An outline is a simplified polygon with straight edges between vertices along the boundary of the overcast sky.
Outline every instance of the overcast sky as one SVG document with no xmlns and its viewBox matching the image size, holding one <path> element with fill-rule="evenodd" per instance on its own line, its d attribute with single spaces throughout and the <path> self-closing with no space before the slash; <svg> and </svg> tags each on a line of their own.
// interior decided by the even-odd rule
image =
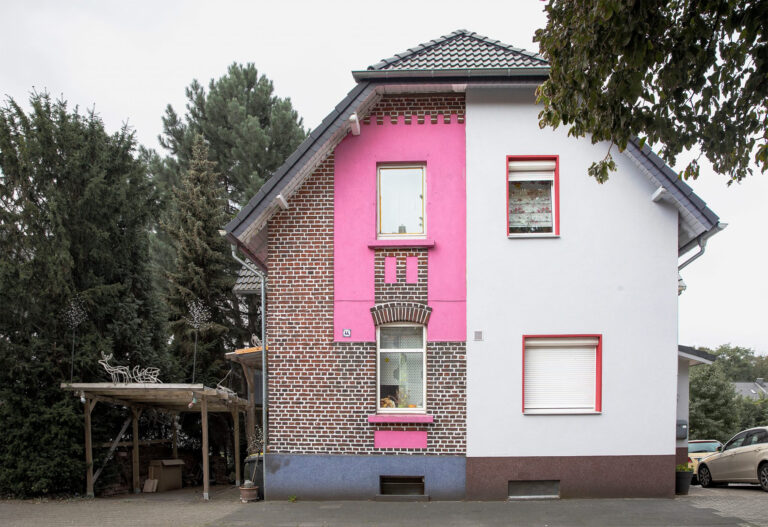
<svg viewBox="0 0 768 527">
<path fill-rule="evenodd" d="M 252 62 L 273 81 L 278 95 L 290 98 L 307 126 L 315 127 L 355 84 L 349 71 L 362 68 L 421 43 L 458 29 L 466 29 L 536 52 L 532 34 L 545 23 L 541 0 L 405 1 L 274 1 L 270 2 L 180 1 L 0 1 L 3 28 L 0 32 L 0 93 L 24 102 L 33 88 L 63 97 L 73 106 L 96 109 L 111 132 L 126 122 L 133 127 L 140 143 L 155 149 L 165 106 L 170 103 L 181 113 L 185 104 L 184 89 L 194 78 L 206 85 L 211 78 L 223 75 L 231 62 Z M 760 176 L 726 189 L 724 178 L 704 169 L 694 189 L 729 226 L 710 241 L 705 255 L 682 271 L 688 289 L 680 298 L 680 344 L 714 347 L 727 342 L 768 352 L 767 309 L 766 234 L 761 231 L 768 223 L 768 179 Z"/>
</svg>

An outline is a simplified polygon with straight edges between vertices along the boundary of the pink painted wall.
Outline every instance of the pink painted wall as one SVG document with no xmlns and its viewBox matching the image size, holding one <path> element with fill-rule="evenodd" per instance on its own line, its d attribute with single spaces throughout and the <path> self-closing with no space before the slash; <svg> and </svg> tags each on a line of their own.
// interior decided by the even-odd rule
<svg viewBox="0 0 768 527">
<path fill-rule="evenodd" d="M 414 284 L 418 283 L 418 257 L 406 257 L 406 283 Z"/>
<path fill-rule="evenodd" d="M 385 257 L 385 283 L 396 283 L 397 280 L 396 275 L 396 268 L 397 264 L 396 257 Z"/>
<path fill-rule="evenodd" d="M 443 122 L 405 125 L 401 116 L 399 123 L 394 125 L 386 118 L 384 124 L 363 125 L 360 136 L 348 135 L 335 149 L 334 204 L 334 340 L 347 342 L 375 341 L 375 330 L 369 310 L 374 304 L 374 250 L 367 245 L 376 238 L 376 194 L 377 162 L 422 162 L 426 164 L 427 182 L 427 237 L 435 242 L 435 246 L 429 249 L 428 266 L 428 303 L 433 309 L 427 332 L 429 341 L 466 341 L 466 238 L 465 125 L 456 123 L 455 118 L 448 125 Z M 351 329 L 350 338 L 343 337 L 343 329 Z"/>
<path fill-rule="evenodd" d="M 376 430 L 374 433 L 374 448 L 427 448 L 427 431 L 400 431 Z"/>
</svg>

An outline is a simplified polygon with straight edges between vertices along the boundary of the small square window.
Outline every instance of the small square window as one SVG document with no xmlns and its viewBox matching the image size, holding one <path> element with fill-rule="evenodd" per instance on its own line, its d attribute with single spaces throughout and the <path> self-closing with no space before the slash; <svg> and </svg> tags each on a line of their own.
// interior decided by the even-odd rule
<svg viewBox="0 0 768 527">
<path fill-rule="evenodd" d="M 426 372 L 424 327 L 411 325 L 392 325 L 379 327 L 377 332 L 378 342 L 378 407 L 378 411 L 384 413 L 425 412 L 426 385 L 425 372 Z"/>
<path fill-rule="evenodd" d="M 387 165 L 378 167 L 378 197 L 377 201 L 378 217 L 378 237 L 417 237 L 426 235 L 425 192 L 425 167 L 417 165 L 408 166 L 394 165 Z"/>
<path fill-rule="evenodd" d="M 601 411 L 601 391 L 602 348 L 600 335 L 581 335 L 577 336 L 524 336 L 523 341 L 523 412 L 529 414 L 597 413 Z"/>
<path fill-rule="evenodd" d="M 509 237 L 534 236 L 559 236 L 558 169 L 557 157 L 525 158 L 510 156 L 508 160 L 507 183 L 507 232 Z"/>
</svg>

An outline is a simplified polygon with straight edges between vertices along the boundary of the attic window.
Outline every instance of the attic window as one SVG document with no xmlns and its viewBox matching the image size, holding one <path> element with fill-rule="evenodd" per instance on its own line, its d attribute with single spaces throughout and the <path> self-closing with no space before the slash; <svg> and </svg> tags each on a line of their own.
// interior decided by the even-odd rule
<svg viewBox="0 0 768 527">
<path fill-rule="evenodd" d="M 509 237 L 552 236 L 559 236 L 559 180 L 557 156 L 544 157 L 510 156 L 506 159 L 508 163 L 507 180 L 507 233 Z"/>
<path fill-rule="evenodd" d="M 378 180 L 377 213 L 378 234 L 379 238 L 406 237 L 423 237 L 426 233 L 425 186 L 425 167 L 421 165 L 386 165 L 378 167 Z"/>
</svg>

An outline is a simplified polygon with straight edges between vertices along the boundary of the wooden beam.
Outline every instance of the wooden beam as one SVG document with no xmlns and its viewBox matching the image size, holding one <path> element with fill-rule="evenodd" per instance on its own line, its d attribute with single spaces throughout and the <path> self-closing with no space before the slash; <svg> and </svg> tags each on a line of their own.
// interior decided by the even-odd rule
<svg viewBox="0 0 768 527">
<path fill-rule="evenodd" d="M 119 433 L 117 435 L 112 443 L 103 444 L 110 447 L 109 451 L 105 457 L 101 467 L 97 471 L 94 475 L 93 479 L 94 483 L 98 480 L 98 478 L 110 459 L 114 451 L 119 445 L 121 439 L 131 421 L 130 415 L 124 422 Z"/>
<path fill-rule="evenodd" d="M 246 421 L 246 437 L 253 433 L 255 428 L 255 402 L 254 379 L 253 377 L 254 373 L 253 369 L 241 363 L 244 376 L 246 380 L 248 393 L 247 392 L 248 402 L 246 408 L 247 408 Z"/>
<path fill-rule="evenodd" d="M 153 439 L 151 440 L 139 440 L 139 446 L 149 446 L 159 444 L 171 443 L 173 439 Z M 115 446 L 120 447 L 133 447 L 133 440 L 130 441 L 121 441 Z M 100 448 L 104 448 L 111 447 L 113 443 L 109 442 L 105 442 L 94 446 Z M 128 421 L 130 422 L 131 418 L 129 416 Z"/>
<path fill-rule="evenodd" d="M 233 410 L 232 413 L 234 433 L 234 455 L 236 484 L 238 487 L 241 483 L 241 475 L 240 452 L 239 420 L 239 413 L 237 410 Z"/>
<path fill-rule="evenodd" d="M 86 398 L 86 401 L 84 405 L 85 429 L 85 456 L 87 468 L 86 481 L 86 495 L 89 497 L 94 497 L 94 484 L 93 461 L 92 447 L 91 428 L 91 415 L 93 404 L 92 400 Z"/>
<path fill-rule="evenodd" d="M 133 421 L 132 436 L 133 434 L 132 441 L 133 445 L 132 454 L 132 472 L 133 492 L 136 494 L 140 493 L 140 480 L 139 449 L 139 422 L 140 410 L 136 408 L 132 408 Z"/>
<path fill-rule="evenodd" d="M 178 439 L 177 426 L 178 414 L 173 416 L 172 423 L 173 428 L 172 437 L 172 451 L 173 459 L 178 459 Z"/>
<path fill-rule="evenodd" d="M 202 433 L 202 449 L 203 471 L 203 500 L 209 500 L 209 483 L 210 479 L 209 472 L 209 455 L 208 432 L 208 421 L 207 400 L 204 396 L 201 401 Z"/>
</svg>

